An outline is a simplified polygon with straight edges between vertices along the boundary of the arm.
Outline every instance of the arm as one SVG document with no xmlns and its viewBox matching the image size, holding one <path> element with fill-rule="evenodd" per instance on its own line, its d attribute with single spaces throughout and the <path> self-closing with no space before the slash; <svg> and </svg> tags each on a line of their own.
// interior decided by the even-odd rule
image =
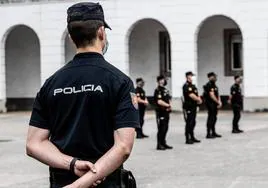
<svg viewBox="0 0 268 188">
<path fill-rule="evenodd" d="M 30 126 L 28 132 L 27 140 L 26 145 L 26 152 L 28 156 L 32 157 L 45 164 L 49 166 L 54 168 L 58 168 L 66 170 L 70 170 L 70 164 L 73 157 L 61 153 L 55 145 L 49 141 L 49 130 Z M 89 170 L 93 170 L 91 171 L 95 172 L 94 165 L 91 163 L 87 161 L 77 161 L 75 164 L 75 174 L 79 176 L 81 176 L 87 172 Z"/>
<path fill-rule="evenodd" d="M 158 105 L 168 108 L 170 107 L 170 104 L 169 104 L 164 101 L 160 99 L 157 100 Z"/>
<path fill-rule="evenodd" d="M 195 101 L 200 104 L 202 103 L 202 99 L 198 96 L 193 93 L 190 93 L 189 96 L 191 98 Z"/>
<path fill-rule="evenodd" d="M 69 166 L 72 159 L 72 157 L 62 154 L 49 140 L 49 130 L 39 128 L 31 126 L 30 125 L 28 132 L 27 140 L 26 145 L 26 151 L 27 155 L 36 159 L 43 163 L 52 167 L 57 168 L 68 170 L 69 170 Z"/>
<path fill-rule="evenodd" d="M 220 105 L 220 99 L 218 99 L 215 95 L 214 91 L 210 91 L 209 94 L 209 95 L 214 102 Z"/>
<path fill-rule="evenodd" d="M 123 128 L 116 130 L 114 133 L 114 138 L 115 142 L 113 147 L 103 156 L 95 163 L 95 167 L 97 172 L 95 174 L 91 172 L 90 171 L 75 182 L 67 187 L 69 188 L 73 187 L 86 188 L 92 186 L 94 182 L 95 182 L 106 177 L 120 167 L 128 158 L 131 152 L 133 145 L 135 137 L 135 129 L 133 128 Z"/>
<path fill-rule="evenodd" d="M 147 97 L 145 100 L 143 100 L 139 97 L 137 97 L 138 103 L 141 103 L 147 105 L 148 103 Z"/>
</svg>

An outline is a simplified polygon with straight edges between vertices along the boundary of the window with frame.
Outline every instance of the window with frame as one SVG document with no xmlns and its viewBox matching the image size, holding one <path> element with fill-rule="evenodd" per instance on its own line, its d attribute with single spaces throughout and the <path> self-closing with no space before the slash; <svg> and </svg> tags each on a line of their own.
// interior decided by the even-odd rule
<svg viewBox="0 0 268 188">
<path fill-rule="evenodd" d="M 160 33 L 159 31 L 159 36 L 160 54 L 160 74 L 169 77 L 171 77 L 171 44 L 168 32 L 166 31 L 161 31 Z"/>
<path fill-rule="evenodd" d="M 243 75 L 243 42 L 241 33 L 239 29 L 225 29 L 224 32 L 224 56 L 225 72 L 225 76 Z"/>
</svg>

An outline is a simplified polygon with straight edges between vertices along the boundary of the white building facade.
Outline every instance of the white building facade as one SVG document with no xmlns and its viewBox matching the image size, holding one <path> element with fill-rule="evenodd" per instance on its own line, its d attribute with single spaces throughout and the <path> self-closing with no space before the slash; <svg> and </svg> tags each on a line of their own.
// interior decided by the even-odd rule
<svg viewBox="0 0 268 188">
<path fill-rule="evenodd" d="M 160 74 L 166 75 L 169 79 L 168 83 L 173 99 L 174 109 L 181 110 L 180 98 L 182 94 L 182 86 L 185 81 L 185 71 L 192 71 L 196 73 L 196 83 L 201 94 L 202 87 L 207 81 L 207 73 L 213 71 L 218 74 L 218 84 L 221 96 L 228 96 L 230 88 L 233 82 L 233 76 L 238 74 L 243 76 L 244 110 L 251 111 L 268 108 L 268 2 L 263 0 L 252 1 L 248 0 L 156 0 L 98 0 L 103 6 L 107 22 L 112 27 L 112 31 L 106 31 L 110 44 L 106 59 L 131 77 L 134 82 L 137 77 L 143 77 L 146 82 L 145 90 L 148 96 L 152 96 L 156 83 L 156 77 Z M 37 92 L 46 79 L 75 55 L 74 45 L 69 41 L 66 29 L 66 11 L 68 7 L 78 1 L 51 1 L 45 0 L 38 2 L 10 3 L 6 0 L 0 6 L 0 37 L 1 41 L 0 52 L 0 111 L 25 110 L 29 109 Z"/>
</svg>

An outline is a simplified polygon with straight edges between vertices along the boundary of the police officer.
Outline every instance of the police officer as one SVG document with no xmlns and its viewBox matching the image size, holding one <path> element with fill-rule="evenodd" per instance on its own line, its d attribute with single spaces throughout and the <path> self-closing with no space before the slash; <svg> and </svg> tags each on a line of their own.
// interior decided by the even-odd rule
<svg viewBox="0 0 268 188">
<path fill-rule="evenodd" d="M 217 117 L 218 109 L 222 107 L 222 103 L 219 95 L 219 91 L 217 86 L 216 83 L 217 79 L 217 75 L 213 72 L 211 72 L 207 74 L 209 81 L 204 87 L 204 93 L 205 103 L 208 111 L 207 126 L 207 134 L 206 138 L 208 139 L 220 137 L 222 136 L 218 134 L 216 132 L 215 126 L 217 121 Z"/>
<path fill-rule="evenodd" d="M 99 184 L 98 187 L 103 188 L 115 188 L 120 186 L 120 175 L 123 163 L 130 155 L 135 137 L 135 128 L 139 128 L 138 106 L 134 87 L 131 79 L 117 69 L 106 61 L 103 56 L 107 49 L 107 39 L 105 28 L 110 28 L 104 20 L 103 10 L 100 4 L 87 2 L 75 4 L 68 9 L 68 13 L 67 25 L 70 36 L 77 47 L 77 54 L 69 63 L 59 70 L 46 81 L 37 95 L 33 107 L 27 141 L 27 154 L 36 159 L 49 166 L 50 174 L 50 188 L 69 187 L 90 187 Z M 104 176 L 106 179 L 102 182 Z"/>
<path fill-rule="evenodd" d="M 141 78 L 137 78 L 136 81 L 136 93 L 138 101 L 139 110 L 140 124 L 141 127 L 136 129 L 138 139 L 143 138 L 148 138 L 148 136 L 143 133 L 143 130 L 144 118 L 146 107 L 149 104 L 144 90 L 143 88 L 145 83 L 143 79 Z"/>
<path fill-rule="evenodd" d="M 172 149 L 174 148 L 170 146 L 166 143 L 166 136 L 168 131 L 171 108 L 170 102 L 171 98 L 169 92 L 165 87 L 167 84 L 165 77 L 161 75 L 157 77 L 158 86 L 155 90 L 154 94 L 154 98 L 156 105 L 156 114 L 158 130 L 157 137 L 157 150 L 161 150 Z"/>
<path fill-rule="evenodd" d="M 243 100 L 241 89 L 241 85 L 242 79 L 240 76 L 235 76 L 234 78 L 235 82 L 231 87 L 230 95 L 229 100 L 228 102 L 231 104 L 233 111 L 233 120 L 232 125 L 233 123 L 232 133 L 242 133 L 243 131 L 239 129 L 239 121 L 241 117 L 241 113 Z"/>
<path fill-rule="evenodd" d="M 198 94 L 198 90 L 194 84 L 191 82 L 193 81 L 192 78 L 194 75 L 191 71 L 190 72 L 186 72 L 186 82 L 183 86 L 183 91 L 184 101 L 183 108 L 185 112 L 185 116 L 186 123 L 185 130 L 186 144 L 190 144 L 199 143 L 202 141 L 196 139 L 194 135 L 194 130 L 196 123 L 197 105 L 201 104 L 202 103 L 202 99 L 201 98 Z"/>
</svg>

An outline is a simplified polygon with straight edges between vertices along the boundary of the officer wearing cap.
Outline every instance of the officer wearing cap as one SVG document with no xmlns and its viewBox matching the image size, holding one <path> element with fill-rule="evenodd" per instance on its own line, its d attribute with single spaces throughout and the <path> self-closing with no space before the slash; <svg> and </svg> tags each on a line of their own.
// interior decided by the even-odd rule
<svg viewBox="0 0 268 188">
<path fill-rule="evenodd" d="M 141 78 L 137 78 L 136 81 L 136 92 L 138 103 L 139 109 L 140 125 L 141 127 L 136 129 L 138 139 L 143 138 L 148 138 L 148 136 L 144 134 L 143 130 L 144 118 L 146 107 L 149 104 L 147 99 L 146 94 L 143 88 L 145 83 L 143 79 Z"/>
<path fill-rule="evenodd" d="M 165 87 L 167 84 L 166 78 L 162 75 L 157 77 L 158 86 L 155 90 L 154 95 L 154 99 L 156 106 L 156 116 L 158 129 L 157 138 L 157 150 L 161 150 L 172 149 L 174 148 L 170 146 L 166 143 L 166 136 L 168 131 L 170 114 L 171 110 L 171 106 L 170 103 L 171 97 L 168 90 Z"/>
<path fill-rule="evenodd" d="M 105 21 L 103 10 L 100 4 L 96 3 L 79 3 L 70 7 L 67 12 L 68 16 L 67 25 L 70 36 L 77 48 L 77 53 L 73 59 L 66 65 L 49 78 L 46 81 L 38 93 L 35 100 L 30 121 L 27 142 L 27 154 L 36 159 L 49 166 L 50 174 L 50 187 L 54 188 L 63 187 L 90 187 L 99 184 L 98 187 L 103 188 L 114 188 L 119 187 L 120 181 L 118 181 L 123 164 L 130 154 L 135 137 L 135 129 L 139 127 L 139 120 L 138 109 L 134 86 L 129 77 L 128 77 L 106 61 L 103 56 L 107 49 L 108 42 L 105 28 L 110 28 Z M 105 176 L 106 178 L 102 183 Z"/>
<path fill-rule="evenodd" d="M 217 120 L 218 109 L 222 107 L 222 103 L 219 94 L 219 90 L 216 84 L 217 79 L 217 75 L 213 72 L 211 72 L 207 74 L 209 81 L 204 87 L 204 93 L 205 103 L 208 111 L 207 126 L 207 134 L 206 138 L 209 139 L 220 137 L 222 136 L 218 134 L 217 135 L 215 127 Z"/>
<path fill-rule="evenodd" d="M 196 86 L 192 83 L 192 78 L 194 75 L 191 71 L 190 72 L 186 72 L 186 82 L 183 86 L 183 91 L 184 101 L 183 108 L 185 112 L 185 117 L 186 123 L 185 130 L 186 144 L 189 144 L 200 143 L 200 140 L 195 139 L 194 130 L 196 123 L 197 106 L 201 104 L 202 103 L 202 99 L 201 98 L 198 94 L 198 90 Z"/>
<path fill-rule="evenodd" d="M 234 78 L 235 82 L 231 87 L 229 99 L 228 101 L 230 105 L 231 104 L 233 111 L 233 120 L 232 125 L 233 123 L 232 133 L 236 134 L 237 133 L 242 133 L 243 131 L 239 129 L 239 121 L 241 117 L 241 113 L 243 101 L 243 98 L 241 90 L 241 86 L 240 86 L 242 82 L 242 78 L 239 76 L 235 76 Z"/>
</svg>

